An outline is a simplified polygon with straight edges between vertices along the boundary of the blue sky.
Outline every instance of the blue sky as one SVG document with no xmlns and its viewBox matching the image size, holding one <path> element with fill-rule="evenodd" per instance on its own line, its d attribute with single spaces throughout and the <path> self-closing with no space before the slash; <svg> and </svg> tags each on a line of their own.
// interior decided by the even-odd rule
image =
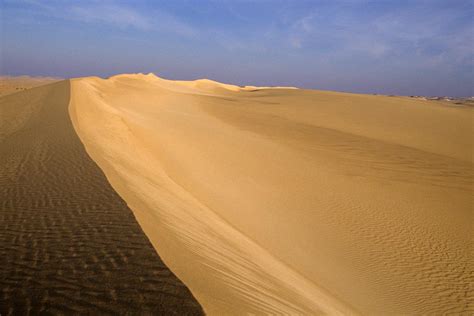
<svg viewBox="0 0 474 316">
<path fill-rule="evenodd" d="M 267 85 L 289 85 L 308 88 L 366 93 L 473 96 L 474 70 L 474 0 L 401 0 L 397 1 L 333 0 L 256 0 L 90 1 L 0 0 L 1 19 L 0 26 L 0 70 L 2 74 L 18 75 L 22 74 L 73 77 L 93 75 L 108 76 L 119 73 L 142 72 L 153 72 L 162 77 L 173 79 L 189 79 L 206 78 L 238 84 Z"/>
</svg>

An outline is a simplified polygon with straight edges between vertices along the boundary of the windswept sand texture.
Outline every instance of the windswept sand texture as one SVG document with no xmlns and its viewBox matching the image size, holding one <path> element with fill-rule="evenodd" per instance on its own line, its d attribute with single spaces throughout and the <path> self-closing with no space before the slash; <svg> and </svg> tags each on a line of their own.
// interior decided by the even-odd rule
<svg viewBox="0 0 474 316">
<path fill-rule="evenodd" d="M 361 95 L 306 90 L 241 88 L 205 80 L 190 82 L 164 80 L 151 75 L 120 75 L 106 80 L 94 77 L 72 80 L 70 111 L 74 125 L 88 152 L 105 173 L 114 188 L 127 201 L 145 232 L 164 261 L 190 289 L 208 314 L 369 314 L 376 315 L 473 313 L 473 243 L 472 156 L 473 152 L 472 107 L 456 108 L 408 98 Z"/>
<path fill-rule="evenodd" d="M 125 203 L 110 186 L 101 170 L 88 156 L 74 130 L 68 112 L 70 93 L 69 80 L 33 89 L 0 98 L 0 315 L 36 315 L 40 314 L 69 315 L 75 314 L 88 315 L 148 314 L 153 315 L 201 315 L 202 309 L 187 288 L 170 272 L 159 258 Z"/>
</svg>

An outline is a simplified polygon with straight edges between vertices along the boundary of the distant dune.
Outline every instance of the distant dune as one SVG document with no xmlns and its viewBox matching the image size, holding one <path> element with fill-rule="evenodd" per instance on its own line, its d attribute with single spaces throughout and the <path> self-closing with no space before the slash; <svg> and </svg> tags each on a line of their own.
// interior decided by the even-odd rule
<svg viewBox="0 0 474 316">
<path fill-rule="evenodd" d="M 164 261 L 189 288 L 209 315 L 270 314 L 364 314 L 379 315 L 467 313 L 474 311 L 472 251 L 472 185 L 473 113 L 471 107 L 454 107 L 417 99 L 280 88 L 237 87 L 208 80 L 172 81 L 142 74 L 116 76 L 106 80 L 94 77 L 71 80 L 70 113 L 74 126 L 88 153 L 104 172 L 111 184 L 133 211 L 139 223 Z"/>
<path fill-rule="evenodd" d="M 35 87 L 51 83 L 62 80 L 61 78 L 49 77 L 43 77 L 21 76 L 0 76 L 0 96 L 22 91 Z"/>
<path fill-rule="evenodd" d="M 275 315 L 418 315 L 467 314 L 474 313 L 473 222 L 473 108 L 414 98 L 352 94 L 281 87 L 240 87 L 208 80 L 184 81 L 165 80 L 153 74 L 118 75 L 107 79 L 92 77 L 67 80 L 0 97 L 0 314 L 45 313 L 117 314 L 132 313 L 199 315 L 203 311 L 210 315 L 270 314 Z"/>
</svg>

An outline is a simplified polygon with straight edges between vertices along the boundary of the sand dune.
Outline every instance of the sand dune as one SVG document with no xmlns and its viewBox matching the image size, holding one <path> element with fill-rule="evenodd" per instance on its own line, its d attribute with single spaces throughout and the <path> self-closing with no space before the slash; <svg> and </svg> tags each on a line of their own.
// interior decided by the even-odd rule
<svg viewBox="0 0 474 316">
<path fill-rule="evenodd" d="M 202 315 L 202 309 L 187 289 L 161 261 L 125 203 L 114 191 L 97 165 L 90 159 L 75 132 L 69 116 L 70 85 L 68 80 L 1 97 L 0 103 L 0 315 L 130 315 L 138 312 L 156 315 Z"/>
<path fill-rule="evenodd" d="M 164 261 L 189 288 L 209 315 L 232 314 L 435 314 L 473 312 L 472 219 L 472 157 L 473 151 L 472 108 L 456 108 L 414 99 L 293 89 L 243 88 L 207 80 L 189 82 L 165 80 L 151 75 L 118 75 L 106 80 L 94 77 L 71 80 L 70 112 L 74 126 L 87 151 L 104 172 L 111 184 L 133 211 L 139 223 Z"/>
</svg>

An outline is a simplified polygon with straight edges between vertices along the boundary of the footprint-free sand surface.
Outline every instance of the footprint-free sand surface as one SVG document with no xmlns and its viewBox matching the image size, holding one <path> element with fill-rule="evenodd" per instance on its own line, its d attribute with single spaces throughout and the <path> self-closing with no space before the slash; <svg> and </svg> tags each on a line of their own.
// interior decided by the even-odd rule
<svg viewBox="0 0 474 316">
<path fill-rule="evenodd" d="M 186 284 L 209 315 L 276 314 L 301 314 L 430 315 L 474 313 L 472 164 L 473 144 L 473 107 L 456 107 L 415 99 L 281 88 L 275 89 L 226 85 L 208 80 L 186 82 L 165 80 L 151 75 L 119 75 L 106 80 L 94 77 L 71 80 L 70 113 L 74 126 L 88 153 L 104 172 L 113 187 L 132 210 L 142 228 L 165 263 Z M 91 206 L 95 216 L 82 214 L 79 207 L 62 219 L 31 220 L 20 201 L 4 218 L 15 221 L 19 227 L 7 232 L 9 240 L 15 240 L 17 262 L 39 262 L 38 244 L 28 244 L 28 237 L 42 227 L 58 227 L 46 230 L 68 255 L 93 259 L 81 253 L 69 223 L 78 221 L 87 227 L 103 213 Z M 53 203 L 70 203 L 47 195 L 43 186 L 59 180 L 44 175 L 32 182 L 29 173 L 21 173 L 15 183 L 31 183 L 31 191 L 40 196 L 37 202 L 25 201 L 27 209 Z M 20 160 L 12 157 L 17 150 L 29 151 L 42 141 L 13 145 L 6 156 L 10 170 L 22 170 Z M 70 164 L 60 186 L 66 187 L 86 178 L 80 166 Z M 51 158 L 38 148 L 38 171 L 47 163 L 64 166 L 64 161 Z M 70 196 L 96 194 L 102 196 L 101 185 L 83 192 L 70 189 Z M 103 237 L 94 238 L 96 230 L 82 232 L 83 239 L 103 243 Z M 100 231 L 116 229 L 107 221 L 116 219 L 115 215 L 104 220 Z M 59 278 L 74 277 L 73 266 L 69 266 Z M 126 257 L 142 264 L 150 262 L 135 255 Z M 117 228 L 116 238 L 131 239 L 120 233 L 129 229 Z M 134 248 L 137 253 L 149 245 L 144 241 Z M 146 283 L 148 276 L 141 276 L 139 282 L 131 277 L 129 282 Z M 106 252 L 103 265 L 114 267 Z M 18 196 L 26 192 L 24 187 L 18 186 Z M 122 256 L 110 255 L 117 262 Z"/>
<path fill-rule="evenodd" d="M 0 97 L 0 315 L 132 315 L 136 314 L 163 315 L 202 315 L 202 309 L 187 288 L 163 263 L 144 234 L 127 205 L 110 186 L 103 173 L 87 154 L 73 127 L 68 110 L 70 98 L 70 84 L 68 80 Z"/>
</svg>

